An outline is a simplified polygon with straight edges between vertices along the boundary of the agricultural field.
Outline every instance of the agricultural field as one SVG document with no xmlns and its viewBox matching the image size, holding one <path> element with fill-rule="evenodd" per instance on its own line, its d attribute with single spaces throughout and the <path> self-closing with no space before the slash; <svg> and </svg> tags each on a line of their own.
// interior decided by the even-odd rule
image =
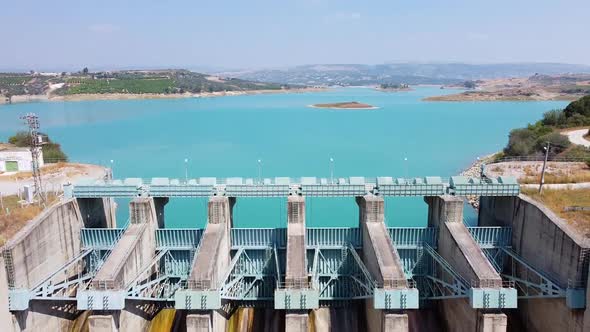
<svg viewBox="0 0 590 332">
<path fill-rule="evenodd" d="M 279 84 L 255 82 L 231 78 L 215 77 L 186 70 L 163 70 L 145 71 L 141 70 L 91 73 L 86 70 L 73 73 L 64 73 L 51 76 L 45 76 L 37 74 L 0 74 L 0 94 L 7 96 L 52 94 L 57 95 L 102 94 L 158 94 L 191 93 L 230 91 L 265 90 L 277 90 L 291 88 L 288 86 Z M 58 89 L 51 89 L 51 84 L 66 83 Z"/>
<path fill-rule="evenodd" d="M 138 79 L 86 79 L 70 80 L 76 83 L 67 83 L 68 87 L 62 93 L 66 95 L 81 94 L 95 94 L 118 93 L 143 94 L 150 93 L 156 94 L 171 93 L 174 87 L 174 81 L 170 79 L 163 79 L 142 78 Z"/>
</svg>

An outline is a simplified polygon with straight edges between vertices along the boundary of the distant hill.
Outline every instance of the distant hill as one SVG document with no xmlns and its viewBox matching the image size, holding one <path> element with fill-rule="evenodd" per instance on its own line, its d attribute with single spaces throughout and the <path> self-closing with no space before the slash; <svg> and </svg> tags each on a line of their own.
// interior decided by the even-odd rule
<svg viewBox="0 0 590 332">
<path fill-rule="evenodd" d="M 488 64 L 438 63 L 391 63 L 378 65 L 344 64 L 309 65 L 275 69 L 246 70 L 217 73 L 219 75 L 250 80 L 288 84 L 323 85 L 369 85 L 392 84 L 454 84 L 470 80 L 513 77 L 528 77 L 536 74 L 551 75 L 581 73 L 590 73 L 590 66 L 570 64 L 548 63 L 522 63 Z"/>
<path fill-rule="evenodd" d="M 0 73 L 0 94 L 9 97 L 23 95 L 41 95 L 45 94 L 60 95 L 93 94 L 167 94 L 236 91 L 269 90 L 279 90 L 291 87 L 284 84 L 256 82 L 237 78 L 229 78 L 193 72 L 186 70 L 133 70 L 106 72 L 90 72 L 86 69 L 80 72 L 67 73 Z"/>
</svg>

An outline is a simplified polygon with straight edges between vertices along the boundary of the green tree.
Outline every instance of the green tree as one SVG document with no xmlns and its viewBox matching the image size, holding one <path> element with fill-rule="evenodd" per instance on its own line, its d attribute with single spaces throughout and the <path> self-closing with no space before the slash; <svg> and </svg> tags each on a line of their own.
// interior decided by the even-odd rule
<svg viewBox="0 0 590 332">
<path fill-rule="evenodd" d="M 463 85 L 464 85 L 465 88 L 470 89 L 475 89 L 476 87 L 476 83 L 473 81 L 465 81 Z"/>
<path fill-rule="evenodd" d="M 583 97 L 576 101 L 570 103 L 564 110 L 565 115 L 569 118 L 577 114 L 583 115 L 585 117 L 590 117 L 590 95 Z"/>
<path fill-rule="evenodd" d="M 571 144 L 567 137 L 557 132 L 553 132 L 542 136 L 537 139 L 535 146 L 537 152 L 543 153 L 543 149 L 546 145 L 548 141 L 551 145 L 550 153 L 554 155 L 561 153 L 567 149 Z"/>
<path fill-rule="evenodd" d="M 88 75 L 89 71 L 87 67 L 85 67 L 82 71 L 83 75 L 86 75 L 84 76 Z"/>
<path fill-rule="evenodd" d="M 566 123 L 567 119 L 563 110 L 554 110 L 544 113 L 542 121 L 543 125 L 550 126 L 558 126 L 562 125 Z"/>
<path fill-rule="evenodd" d="M 68 159 L 67 155 L 62 151 L 60 144 L 55 143 L 51 141 L 47 135 L 40 133 L 41 136 L 47 137 L 46 142 L 42 147 L 44 163 L 66 162 Z M 8 142 L 18 147 L 30 147 L 31 139 L 29 133 L 25 131 L 19 131 L 13 136 L 9 137 Z"/>
</svg>

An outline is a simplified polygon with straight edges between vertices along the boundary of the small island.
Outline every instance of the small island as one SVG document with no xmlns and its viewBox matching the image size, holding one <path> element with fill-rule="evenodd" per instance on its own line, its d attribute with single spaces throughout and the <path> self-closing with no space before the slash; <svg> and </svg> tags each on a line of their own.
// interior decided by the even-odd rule
<svg viewBox="0 0 590 332">
<path fill-rule="evenodd" d="M 309 106 L 314 108 L 337 109 L 346 109 L 350 110 L 367 109 L 375 109 L 379 108 L 368 104 L 360 103 L 355 101 L 351 101 L 349 102 L 328 103 L 322 104 L 314 104 Z"/>
<path fill-rule="evenodd" d="M 407 84 L 403 83 L 399 84 L 382 84 L 375 88 L 376 90 L 384 92 L 395 92 L 410 91 L 414 90 Z"/>
</svg>

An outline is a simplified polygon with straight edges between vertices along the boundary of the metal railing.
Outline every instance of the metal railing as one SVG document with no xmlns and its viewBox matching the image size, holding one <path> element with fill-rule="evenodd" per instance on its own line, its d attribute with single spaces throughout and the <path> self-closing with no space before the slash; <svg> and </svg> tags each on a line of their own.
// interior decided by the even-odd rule
<svg viewBox="0 0 590 332">
<path fill-rule="evenodd" d="M 437 244 L 437 228 L 433 227 L 388 227 L 389 234 L 396 248 L 413 248 L 421 246 L 425 243 L 435 248 Z"/>
<path fill-rule="evenodd" d="M 356 248 L 360 248 L 362 245 L 361 233 L 359 228 L 346 228 L 306 228 L 306 245 L 313 247 L 319 246 L 324 247 L 342 247 L 348 245 L 349 243 Z"/>
<path fill-rule="evenodd" d="M 80 234 L 82 244 L 82 248 L 103 249 L 108 249 L 113 247 L 119 239 L 126 228 L 82 228 Z"/>
<path fill-rule="evenodd" d="M 156 245 L 159 250 L 164 249 L 189 249 L 196 248 L 199 243 L 204 231 L 203 229 L 174 229 L 160 229 L 156 230 Z"/>
<path fill-rule="evenodd" d="M 516 162 L 535 161 L 544 162 L 544 155 L 536 155 L 534 156 L 508 156 L 500 158 L 501 159 L 491 161 L 488 165 L 505 162 Z M 588 158 L 578 157 L 569 157 L 553 156 L 549 156 L 548 161 L 551 162 L 585 162 Z"/>
<path fill-rule="evenodd" d="M 472 288 L 515 288 L 515 282 L 512 280 L 489 279 L 479 279 L 481 280 L 472 279 L 469 285 Z"/>
<path fill-rule="evenodd" d="M 510 247 L 512 238 L 512 227 L 501 227 L 466 227 L 474 239 L 480 247 L 485 248 Z"/>
<path fill-rule="evenodd" d="M 275 246 L 278 248 L 286 248 L 287 232 L 287 228 L 232 228 L 231 230 L 232 248 L 235 249 L 239 247 L 271 247 Z"/>
<path fill-rule="evenodd" d="M 301 289 L 305 290 L 310 289 L 314 289 L 314 283 L 311 281 L 306 279 L 306 277 L 302 279 L 295 279 L 277 283 L 277 288 L 282 289 Z"/>
</svg>

